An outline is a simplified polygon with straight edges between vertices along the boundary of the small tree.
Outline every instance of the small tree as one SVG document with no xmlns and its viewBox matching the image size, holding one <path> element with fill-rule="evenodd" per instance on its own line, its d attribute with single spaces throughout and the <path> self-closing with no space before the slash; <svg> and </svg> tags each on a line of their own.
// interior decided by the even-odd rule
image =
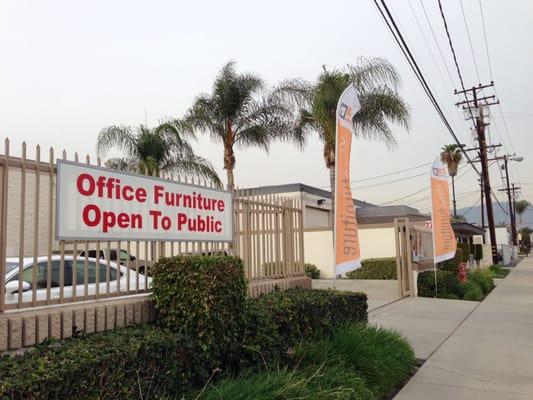
<svg viewBox="0 0 533 400">
<path fill-rule="evenodd" d="M 110 126 L 102 129 L 98 137 L 97 146 L 97 151 L 100 156 L 105 156 L 110 149 L 116 148 L 124 152 L 125 158 L 113 158 L 106 161 L 105 166 L 124 171 L 136 171 L 142 174 L 159 176 L 161 172 L 173 174 L 185 174 L 208 179 L 220 187 L 221 181 L 209 161 L 195 155 L 188 141 L 182 136 L 180 127 L 177 122 L 172 123 L 163 123 L 154 128 L 149 128 L 143 125 L 136 127 Z"/>
<path fill-rule="evenodd" d="M 452 187 L 453 205 L 453 209 L 454 217 L 457 218 L 457 212 L 454 180 L 456 175 L 458 171 L 458 167 L 462 159 L 462 153 L 460 147 L 456 144 L 450 144 L 442 147 L 440 158 L 447 166 L 449 174 L 452 179 Z"/>
<path fill-rule="evenodd" d="M 366 59 L 361 57 L 355 65 L 349 65 L 345 68 L 328 70 L 324 67 L 316 82 L 309 82 L 297 79 L 284 82 L 277 91 L 279 95 L 287 99 L 292 100 L 297 109 L 298 115 L 291 137 L 303 146 L 310 133 L 317 133 L 323 144 L 323 158 L 330 175 L 332 210 L 334 204 L 335 172 L 336 112 L 337 104 L 342 93 L 349 84 L 353 83 L 358 91 L 361 108 L 353 117 L 353 125 L 356 137 L 384 142 L 388 147 L 394 147 L 396 143 L 390 124 L 398 124 L 408 129 L 409 123 L 409 113 L 407 104 L 399 95 L 396 90 L 399 80 L 399 76 L 396 70 L 388 61 L 378 58 Z"/>
<path fill-rule="evenodd" d="M 184 121 L 186 126 L 193 132 L 200 131 L 209 133 L 213 141 L 222 143 L 224 148 L 223 157 L 223 163 L 227 176 L 227 186 L 230 191 L 235 189 L 234 170 L 236 162 L 234 148 L 239 147 L 246 147 L 255 146 L 267 150 L 271 142 L 276 139 L 288 137 L 290 132 L 291 112 L 279 98 L 270 94 L 266 90 L 265 82 L 257 75 L 248 73 L 242 74 L 236 73 L 234 62 L 228 62 L 221 70 L 215 80 L 210 94 L 200 94 L 186 114 Z"/>
<path fill-rule="evenodd" d="M 515 212 L 519 215 L 520 225 L 522 224 L 522 216 L 525 212 L 531 205 L 527 200 L 519 200 L 515 202 Z"/>
</svg>

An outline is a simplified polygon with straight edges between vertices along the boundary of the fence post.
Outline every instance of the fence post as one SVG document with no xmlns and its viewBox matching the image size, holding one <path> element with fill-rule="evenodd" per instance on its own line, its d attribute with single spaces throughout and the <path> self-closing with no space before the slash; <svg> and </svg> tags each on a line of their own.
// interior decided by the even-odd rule
<svg viewBox="0 0 533 400">
<path fill-rule="evenodd" d="M 5 308 L 5 282 L 6 260 L 7 238 L 7 213 L 8 191 L 9 154 L 9 141 L 6 137 L 5 141 L 4 162 L 1 169 L 0 190 L 0 312 L 3 312 Z"/>
</svg>

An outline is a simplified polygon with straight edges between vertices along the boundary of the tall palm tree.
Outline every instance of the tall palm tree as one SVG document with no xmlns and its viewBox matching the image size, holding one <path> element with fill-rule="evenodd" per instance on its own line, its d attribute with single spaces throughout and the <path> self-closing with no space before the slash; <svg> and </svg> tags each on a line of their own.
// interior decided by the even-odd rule
<svg viewBox="0 0 533 400">
<path fill-rule="evenodd" d="M 221 182 L 217 174 L 209 162 L 201 157 L 195 155 L 188 141 L 183 137 L 180 127 L 177 122 L 165 122 L 154 128 L 149 128 L 143 125 L 136 127 L 110 126 L 103 128 L 99 134 L 97 142 L 97 151 L 100 156 L 104 156 L 112 148 L 116 148 L 124 152 L 125 158 L 115 158 L 107 160 L 105 165 L 114 169 L 136 171 L 141 174 L 158 176 L 162 173 L 191 175 L 208 179 L 221 188 Z"/>
<path fill-rule="evenodd" d="M 284 82 L 278 88 L 277 92 L 281 97 L 292 101 L 295 106 L 298 117 L 291 135 L 302 147 L 310 133 L 317 133 L 323 144 L 323 157 L 330 174 L 331 198 L 334 206 L 335 170 L 336 113 L 337 103 L 342 93 L 349 84 L 353 83 L 358 91 L 361 108 L 353 117 L 353 126 L 356 137 L 384 142 L 390 148 L 395 147 L 396 143 L 390 124 L 395 123 L 408 129 L 409 125 L 409 115 L 408 106 L 396 91 L 399 81 L 399 76 L 395 68 L 386 60 L 379 58 L 359 58 L 355 65 L 348 65 L 344 68 L 329 70 L 324 67 L 316 82 L 309 82 L 297 79 Z"/>
<path fill-rule="evenodd" d="M 456 144 L 450 144 L 442 147 L 441 151 L 440 156 L 441 161 L 447 165 L 448 171 L 452 179 L 452 185 L 453 207 L 454 217 L 457 218 L 456 198 L 455 193 L 454 179 L 457 174 L 459 165 L 462 160 L 462 153 L 460 147 Z"/>
<path fill-rule="evenodd" d="M 214 141 L 222 143 L 224 148 L 223 163 L 227 176 L 227 186 L 230 191 L 235 188 L 234 171 L 236 161 L 234 150 L 236 146 L 241 147 L 256 146 L 266 150 L 273 139 L 287 138 L 291 120 L 291 111 L 277 96 L 267 93 L 264 81 L 255 74 L 245 73 L 241 74 L 236 72 L 234 62 L 228 62 L 221 70 L 215 80 L 210 94 L 202 94 L 198 96 L 184 117 L 184 123 L 192 132 L 201 131 L 209 133 Z"/>
<path fill-rule="evenodd" d="M 519 200 L 515 202 L 515 211 L 519 216 L 520 222 L 520 226 L 522 223 L 522 216 L 525 212 L 531 205 L 531 203 L 526 200 Z"/>
</svg>

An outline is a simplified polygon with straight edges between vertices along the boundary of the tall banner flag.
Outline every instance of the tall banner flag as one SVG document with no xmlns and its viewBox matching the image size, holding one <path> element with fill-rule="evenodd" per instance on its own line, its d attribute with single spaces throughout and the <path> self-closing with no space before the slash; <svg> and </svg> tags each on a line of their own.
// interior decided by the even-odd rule
<svg viewBox="0 0 533 400">
<path fill-rule="evenodd" d="M 353 132 L 353 117 L 360 109 L 358 93 L 355 87 L 352 83 L 343 92 L 338 102 L 336 113 L 336 159 L 335 168 L 336 172 L 335 187 L 334 243 L 335 269 L 335 275 L 342 274 L 360 268 L 360 253 L 356 213 L 350 186 L 350 164 L 351 144 Z"/>
<path fill-rule="evenodd" d="M 448 173 L 447 168 L 438 157 L 432 165 L 430 174 L 431 188 L 432 218 L 432 223 L 434 260 L 434 264 L 450 259 L 454 257 L 456 252 L 457 244 L 451 223 L 450 215 Z"/>
</svg>

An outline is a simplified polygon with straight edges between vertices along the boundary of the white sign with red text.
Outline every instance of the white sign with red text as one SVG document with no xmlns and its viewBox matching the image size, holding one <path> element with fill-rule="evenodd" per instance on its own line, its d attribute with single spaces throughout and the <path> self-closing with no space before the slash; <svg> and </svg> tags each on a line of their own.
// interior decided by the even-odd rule
<svg viewBox="0 0 533 400">
<path fill-rule="evenodd" d="M 56 240 L 155 240 L 229 241 L 233 241 L 233 205 L 231 193 L 213 189 L 168 181 L 162 179 L 127 173 L 62 160 L 58 160 L 57 167 L 56 210 Z"/>
</svg>

